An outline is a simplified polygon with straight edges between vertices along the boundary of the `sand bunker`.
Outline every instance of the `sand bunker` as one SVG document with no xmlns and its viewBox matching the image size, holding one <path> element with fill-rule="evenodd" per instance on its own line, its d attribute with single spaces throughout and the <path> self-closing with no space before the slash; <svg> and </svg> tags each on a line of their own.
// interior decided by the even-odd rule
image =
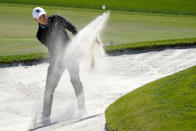
<svg viewBox="0 0 196 131">
<path fill-rule="evenodd" d="M 103 131 L 105 126 L 104 110 L 113 102 L 120 97 L 133 90 L 149 82 L 187 68 L 196 65 L 196 49 L 169 49 L 162 51 L 149 52 L 145 53 L 100 58 L 97 62 L 94 71 L 88 66 L 87 60 L 83 60 L 80 66 L 81 72 L 80 70 L 81 79 L 84 83 L 87 110 L 89 114 L 98 113 L 103 113 L 103 115 L 80 122 L 69 125 L 60 124 L 53 127 L 46 128 L 48 130 L 57 131 L 93 130 L 97 131 L 98 130 Z M 0 113 L 0 130 L 7 131 L 19 131 L 25 130 L 28 128 L 30 121 L 37 110 L 41 108 L 42 99 L 45 83 L 48 64 L 46 63 L 30 66 L 23 66 L 0 68 L 0 94 L 1 98 Z M 73 89 L 69 80 L 69 75 L 67 71 L 65 71 L 55 92 L 54 97 L 54 101 L 52 115 L 52 120 L 59 120 L 59 121 L 71 119 L 77 111 L 76 106 L 76 100 Z"/>
</svg>

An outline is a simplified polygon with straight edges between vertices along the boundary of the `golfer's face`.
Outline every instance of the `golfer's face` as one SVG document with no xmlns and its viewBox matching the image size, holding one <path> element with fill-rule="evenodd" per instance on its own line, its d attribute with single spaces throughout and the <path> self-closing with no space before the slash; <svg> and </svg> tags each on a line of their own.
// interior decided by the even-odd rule
<svg viewBox="0 0 196 131">
<path fill-rule="evenodd" d="M 37 19 L 38 22 L 42 24 L 43 23 L 47 23 L 48 17 L 47 19 L 47 15 L 43 14 Z"/>
</svg>

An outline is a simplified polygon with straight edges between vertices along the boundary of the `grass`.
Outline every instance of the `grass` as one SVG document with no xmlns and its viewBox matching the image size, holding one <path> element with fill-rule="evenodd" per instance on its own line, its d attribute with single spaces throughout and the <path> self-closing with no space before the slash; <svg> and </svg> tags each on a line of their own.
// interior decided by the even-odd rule
<svg viewBox="0 0 196 131">
<path fill-rule="evenodd" d="M 154 12 L 165 13 L 184 14 L 196 14 L 196 10 L 195 6 L 196 2 L 195 0 L 138 0 L 120 0 L 122 1 L 116 0 L 70 0 L 24 0 L 1 0 L 1 2 L 11 3 L 28 4 L 46 5 L 71 7 L 88 8 L 92 8 L 101 9 L 102 5 L 106 5 L 108 9 L 117 10 L 137 11 L 142 12 Z"/>
<path fill-rule="evenodd" d="M 0 59 L 0 63 L 3 64 L 10 64 L 12 63 L 25 62 L 23 63 L 27 62 L 40 61 L 44 59 L 48 59 L 49 58 L 49 54 L 47 53 L 35 53 L 31 54 L 17 55 L 5 56 L 1 56 Z"/>
<path fill-rule="evenodd" d="M 134 131 L 138 130 L 153 131 L 192 131 L 196 129 L 196 100 L 195 102 L 196 96 L 196 66 L 185 70 L 166 77 L 160 79 L 145 85 L 122 97 L 108 107 L 105 113 L 107 125 L 109 131 Z"/>
<path fill-rule="evenodd" d="M 135 50 L 140 50 L 155 49 L 159 49 L 169 47 L 173 47 L 178 46 L 182 47 L 191 46 L 195 46 L 196 44 L 196 38 L 187 38 L 185 39 L 175 39 L 167 40 L 153 41 L 141 42 L 124 44 L 110 45 L 104 46 L 105 51 L 109 54 L 111 53 L 122 52 L 120 51 L 130 50 L 134 51 Z M 9 64 L 15 62 L 19 62 L 34 61 L 38 61 L 41 59 L 45 59 L 49 58 L 49 55 L 47 51 L 46 50 L 44 51 L 40 50 L 39 44 L 37 44 L 37 47 L 33 45 L 29 44 L 27 44 L 23 46 L 22 51 L 24 47 L 25 49 L 25 46 L 29 47 L 30 45 L 31 53 L 27 54 L 25 53 L 22 55 L 14 55 L 10 54 L 8 55 L 0 56 L 0 63 L 2 64 L 4 63 Z M 17 47 L 19 45 L 15 44 L 17 45 L 11 45 L 11 48 L 12 46 L 14 50 L 12 52 L 13 54 L 20 50 L 21 46 Z M 36 49 L 36 54 L 35 52 L 34 54 L 32 49 L 33 47 L 35 51 Z M 16 51 L 16 48 L 20 48 L 18 49 Z M 6 50 L 2 50 L 5 51 L 6 53 Z M 2 51 L 1 53 L 3 53 Z M 28 50 L 27 51 L 28 53 Z"/>
<path fill-rule="evenodd" d="M 105 51 L 109 53 L 112 52 L 122 51 L 129 50 L 138 50 L 155 49 L 160 48 L 173 47 L 180 46 L 184 47 L 189 46 L 196 45 L 196 38 L 187 38 L 183 39 L 174 39 L 166 40 L 152 41 L 140 42 L 124 44 L 111 45 L 105 46 Z"/>
<path fill-rule="evenodd" d="M 179 41 L 185 38 L 194 38 L 196 35 L 196 16 L 179 15 L 163 14 L 145 13 L 141 13 L 121 11 L 111 11 L 110 18 L 108 24 L 103 33 L 102 38 L 104 45 L 109 45 L 110 41 L 114 41 L 114 44 L 122 44 L 126 43 L 141 46 L 137 43 L 141 43 L 145 41 L 155 41 L 171 39 L 179 39 Z M 19 61 L 20 58 L 14 59 L 13 55 L 14 56 L 26 56 L 32 54 L 46 53 L 47 49 L 42 45 L 38 42 L 35 36 L 37 29 L 37 23 L 33 19 L 31 13 L 35 5 L 30 5 L 10 4 L 0 3 L 0 18 L 0 57 L 12 57 L 14 61 Z M 49 15 L 56 14 L 60 14 L 68 19 L 80 30 L 92 20 L 104 12 L 101 10 L 92 9 L 72 8 L 59 7 L 49 6 L 43 6 L 46 10 Z M 118 47 L 116 45 L 112 47 L 106 47 L 106 50 L 113 50 L 112 48 Z M 4 62 L 5 58 L 4 60 L 0 62 Z"/>
</svg>

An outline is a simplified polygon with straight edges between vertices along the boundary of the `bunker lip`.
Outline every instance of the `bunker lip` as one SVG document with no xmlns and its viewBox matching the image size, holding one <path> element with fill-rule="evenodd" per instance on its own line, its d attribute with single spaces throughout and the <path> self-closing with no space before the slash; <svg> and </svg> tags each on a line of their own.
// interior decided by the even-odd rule
<svg viewBox="0 0 196 131">
<path fill-rule="evenodd" d="M 137 54 L 151 52 L 156 52 L 165 50 L 170 49 L 183 49 L 196 48 L 196 44 L 187 44 L 183 45 L 167 45 L 169 46 L 165 45 L 157 46 L 149 48 L 142 47 L 138 48 L 133 48 L 121 50 L 117 50 L 119 49 L 112 51 L 106 51 L 106 53 L 110 56 L 114 56 L 128 54 Z"/>
<path fill-rule="evenodd" d="M 175 50 L 182 49 L 196 48 L 196 45 L 190 44 L 191 45 L 188 44 L 184 45 L 180 45 L 166 46 L 162 46 L 154 48 L 137 48 L 121 50 L 119 51 L 120 50 L 112 51 L 105 51 L 108 56 L 116 56 L 128 54 L 137 54 L 151 52 L 156 52 L 163 51 L 169 49 L 177 49 Z M 17 66 L 28 66 L 37 65 L 43 63 L 48 63 L 49 59 L 50 58 L 39 58 L 41 59 L 30 60 L 15 62 L 8 63 L 0 62 L 0 68 L 12 67 Z"/>
</svg>

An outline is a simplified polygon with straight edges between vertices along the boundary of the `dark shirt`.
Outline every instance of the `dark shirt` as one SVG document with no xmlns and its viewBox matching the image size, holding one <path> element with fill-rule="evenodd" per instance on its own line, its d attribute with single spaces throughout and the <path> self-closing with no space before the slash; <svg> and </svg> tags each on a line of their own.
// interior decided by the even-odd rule
<svg viewBox="0 0 196 131">
<path fill-rule="evenodd" d="M 69 30 L 73 35 L 77 34 L 77 30 L 75 26 L 63 17 L 59 15 L 53 15 L 48 17 L 48 25 L 44 26 L 44 25 L 39 24 L 39 27 L 37 33 L 37 38 L 41 43 L 47 47 L 50 54 L 52 56 L 56 55 L 59 50 L 66 46 L 70 38 L 67 33 L 65 29 Z"/>
</svg>

